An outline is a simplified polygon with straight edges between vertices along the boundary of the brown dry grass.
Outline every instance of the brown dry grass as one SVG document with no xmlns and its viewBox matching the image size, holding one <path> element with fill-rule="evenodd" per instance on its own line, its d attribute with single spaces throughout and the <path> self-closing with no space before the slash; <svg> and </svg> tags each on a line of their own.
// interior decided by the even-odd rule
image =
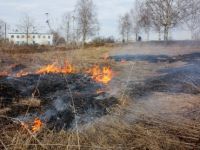
<svg viewBox="0 0 200 150">
<path fill-rule="evenodd" d="M 100 149 L 109 150 L 107 149 L 113 150 L 120 149 L 118 150 L 140 149 L 159 150 L 163 149 L 167 150 L 177 150 L 198 149 L 200 148 L 198 144 L 199 137 L 194 135 L 200 134 L 200 126 L 194 127 L 192 123 L 188 124 L 178 124 L 171 122 L 166 122 L 166 121 L 153 118 L 144 118 L 135 122 L 134 124 L 128 124 L 124 122 L 116 116 L 107 116 L 89 126 L 82 127 L 79 133 L 80 146 L 77 143 L 77 137 L 75 131 L 64 131 L 58 132 L 50 131 L 44 128 L 39 132 L 41 133 L 33 134 L 25 129 L 18 127 L 17 132 L 12 130 L 2 130 L 1 139 L 5 149 L 18 149 L 23 150 L 32 149 L 36 150 L 40 149 L 65 150 L 74 150 L 78 149 L 89 150 Z"/>
<path fill-rule="evenodd" d="M 23 64 L 28 67 L 24 70 L 27 71 L 33 71 L 41 67 L 42 66 L 55 63 L 59 65 L 63 65 L 63 64 L 66 60 L 76 67 L 77 70 L 83 69 L 87 68 L 87 67 L 97 63 L 100 64 L 106 64 L 107 62 L 104 57 L 106 57 L 108 52 L 113 48 L 112 44 L 111 46 L 95 47 L 91 47 L 84 49 L 61 50 L 59 50 L 56 48 L 51 48 L 51 50 L 38 51 L 34 49 L 31 49 L 32 53 L 24 53 L 14 52 L 16 50 L 12 50 L 13 52 L 11 53 L 5 53 L 4 51 L 0 51 L 0 65 L 3 70 L 0 69 L 0 71 L 6 70 L 6 67 L 9 67 L 9 65 L 16 64 Z M 3 65 L 3 62 L 7 62 L 7 64 Z"/>
<path fill-rule="evenodd" d="M 24 105 L 30 107 L 40 107 L 41 103 L 41 100 L 35 98 L 32 98 L 28 99 L 23 99 L 18 102 L 19 105 Z"/>
</svg>

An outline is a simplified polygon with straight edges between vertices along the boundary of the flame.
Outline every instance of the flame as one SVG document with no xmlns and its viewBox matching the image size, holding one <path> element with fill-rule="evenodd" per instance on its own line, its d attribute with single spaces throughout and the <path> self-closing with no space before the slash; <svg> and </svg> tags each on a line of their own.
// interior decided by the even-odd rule
<svg viewBox="0 0 200 150">
<path fill-rule="evenodd" d="M 34 123 L 32 127 L 32 132 L 35 133 L 39 131 L 40 131 L 40 130 L 42 126 L 43 125 L 41 120 L 38 118 L 37 117 L 34 121 Z"/>
<path fill-rule="evenodd" d="M 94 81 L 100 82 L 104 84 L 108 84 L 112 79 L 113 77 L 113 73 L 111 69 L 109 68 L 111 67 L 103 67 L 102 70 L 99 66 L 95 65 L 95 66 L 90 69 L 89 69 L 88 73 L 92 75 L 92 79 L 96 80 Z"/>
<path fill-rule="evenodd" d="M 27 76 L 29 73 L 22 70 L 22 71 L 19 72 L 14 76 L 18 78 L 20 77 Z"/>
<path fill-rule="evenodd" d="M 37 74 L 41 74 L 56 73 L 61 73 L 66 74 L 75 72 L 74 71 L 74 69 L 72 65 L 66 61 L 65 62 L 65 63 L 63 67 L 58 67 L 54 64 L 48 65 L 43 67 L 37 71 L 36 72 Z"/>
<path fill-rule="evenodd" d="M 6 71 L 2 71 L 4 72 L 0 72 L 0 76 L 8 76 L 10 74 Z"/>
</svg>

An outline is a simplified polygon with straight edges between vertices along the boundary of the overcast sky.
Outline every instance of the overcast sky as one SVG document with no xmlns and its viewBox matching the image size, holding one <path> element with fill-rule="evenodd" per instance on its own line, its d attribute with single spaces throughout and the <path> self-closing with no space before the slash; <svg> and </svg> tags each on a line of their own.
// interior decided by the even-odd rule
<svg viewBox="0 0 200 150">
<path fill-rule="evenodd" d="M 35 18 L 35 20 L 40 29 L 44 31 L 48 28 L 45 23 L 46 18 L 45 13 L 49 13 L 52 21 L 54 25 L 53 26 L 60 24 L 60 21 L 64 13 L 74 10 L 74 7 L 76 3 L 76 0 L 0 0 L 0 19 L 4 20 L 5 21 L 10 25 L 12 29 L 16 26 L 15 25 L 19 24 L 20 19 L 25 13 Z M 134 0 L 94 0 L 97 9 L 99 22 L 100 22 L 100 28 L 101 26 L 100 35 L 103 36 L 112 36 L 119 37 L 117 29 L 118 25 L 117 23 L 119 15 L 120 15 L 128 11 L 132 8 L 134 4 Z M 189 37 L 188 32 L 179 29 L 179 31 L 174 34 L 173 33 L 173 38 L 180 39 L 188 39 Z M 152 39 L 154 39 L 158 36 L 154 33 L 150 35 Z"/>
</svg>

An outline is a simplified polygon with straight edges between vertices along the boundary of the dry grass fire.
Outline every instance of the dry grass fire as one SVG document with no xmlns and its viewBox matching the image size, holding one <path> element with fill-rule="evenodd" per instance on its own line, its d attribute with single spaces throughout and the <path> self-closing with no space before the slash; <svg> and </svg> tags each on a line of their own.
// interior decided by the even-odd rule
<svg viewBox="0 0 200 150">
<path fill-rule="evenodd" d="M 1 104 L 0 117 L 0 149 L 18 149 L 22 150 L 33 149 L 61 149 L 76 150 L 111 149 L 109 150 L 120 149 L 124 150 L 131 149 L 138 149 L 161 150 L 166 149 L 175 150 L 200 149 L 200 121 L 199 112 L 200 108 L 199 97 L 200 92 L 199 67 L 200 53 L 195 51 L 200 46 L 195 46 L 189 52 L 189 48 L 172 46 L 145 46 L 145 44 L 139 45 L 120 47 L 116 46 L 110 51 L 111 47 L 105 48 L 97 48 L 83 49 L 71 51 L 48 51 L 28 53 L 25 54 L 16 52 L 15 55 L 3 52 L 0 56 L 2 60 L 0 63 L 1 67 L 0 78 L 0 100 Z M 180 48 L 180 52 L 175 51 Z"/>
</svg>

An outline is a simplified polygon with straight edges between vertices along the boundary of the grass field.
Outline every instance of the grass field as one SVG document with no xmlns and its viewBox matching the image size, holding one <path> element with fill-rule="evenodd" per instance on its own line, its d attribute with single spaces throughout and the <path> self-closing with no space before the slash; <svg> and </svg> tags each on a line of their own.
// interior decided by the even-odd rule
<svg viewBox="0 0 200 150">
<path fill-rule="evenodd" d="M 200 149 L 200 116 L 198 118 L 200 105 L 199 101 L 200 95 L 186 94 L 184 93 L 174 94 L 162 92 L 155 92 L 151 95 L 148 95 L 141 98 L 133 97 L 128 96 L 127 91 L 128 88 L 127 83 L 132 82 L 140 82 L 147 78 L 159 76 L 157 70 L 165 68 L 174 68 L 184 66 L 186 62 L 176 62 L 172 63 L 164 62 L 152 63 L 144 60 L 122 61 L 118 62 L 107 58 L 111 55 L 121 54 L 132 50 L 131 54 L 142 53 L 141 50 L 152 54 L 156 53 L 155 49 L 164 49 L 159 53 L 166 53 L 171 50 L 184 49 L 184 46 L 176 48 L 175 46 L 162 48 L 164 46 L 156 47 L 154 46 L 148 47 L 144 45 L 127 47 L 115 46 L 107 46 L 95 48 L 94 47 L 85 49 L 69 50 L 66 51 L 53 49 L 43 52 L 21 53 L 0 52 L 0 63 L 1 71 L 8 70 L 11 64 L 21 64 L 26 66 L 25 71 L 29 72 L 33 72 L 43 66 L 55 63 L 62 66 L 65 60 L 69 61 L 76 69 L 78 72 L 82 72 L 95 64 L 111 66 L 116 75 L 108 87 L 112 90 L 108 91 L 115 93 L 119 99 L 120 103 L 116 106 L 108 110 L 108 115 L 102 117 L 88 124 L 79 125 L 71 130 L 58 132 L 49 130 L 44 125 L 41 131 L 35 134 L 26 128 L 22 128 L 18 121 L 8 117 L 6 113 L 10 108 L 1 109 L 0 114 L 1 119 L 0 132 L 0 149 L 7 149 L 25 150 L 29 149 L 47 149 L 58 150 L 62 149 L 71 150 L 97 150 L 127 150 L 131 149 L 152 150 L 175 150 Z M 22 100 L 19 103 L 26 105 L 40 105 L 39 100 L 34 99 L 28 104 Z M 199 51 L 199 48 L 193 48 L 192 52 Z"/>
</svg>

